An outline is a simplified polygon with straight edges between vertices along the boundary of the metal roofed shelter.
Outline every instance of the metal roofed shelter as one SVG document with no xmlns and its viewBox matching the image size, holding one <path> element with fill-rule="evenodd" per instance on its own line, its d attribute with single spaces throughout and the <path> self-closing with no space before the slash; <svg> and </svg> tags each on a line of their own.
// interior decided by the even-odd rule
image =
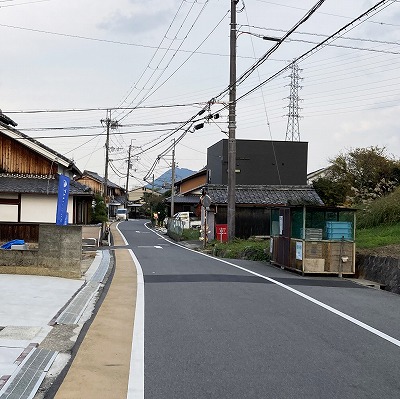
<svg viewBox="0 0 400 399">
<path fill-rule="evenodd" d="M 355 273 L 355 209 L 305 205 L 298 206 L 284 206 L 274 207 L 271 211 L 271 262 L 286 268 L 306 274 L 318 273 L 320 274 L 351 275 Z"/>
</svg>

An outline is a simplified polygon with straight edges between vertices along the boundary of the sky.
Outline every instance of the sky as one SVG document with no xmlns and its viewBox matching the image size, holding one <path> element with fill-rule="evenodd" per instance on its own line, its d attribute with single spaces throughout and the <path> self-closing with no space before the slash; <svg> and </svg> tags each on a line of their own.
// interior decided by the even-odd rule
<svg viewBox="0 0 400 399">
<path fill-rule="evenodd" d="M 79 169 L 105 174 L 106 119 L 111 119 L 109 179 L 125 188 L 130 147 L 131 158 L 129 188 L 144 185 L 143 177 L 159 176 L 171 167 L 175 139 L 175 161 L 179 167 L 197 171 L 206 166 L 207 147 L 227 138 L 230 36 L 230 0 L 68 0 L 0 0 L 0 44 L 1 48 L 0 109 L 18 124 L 17 129 L 74 161 Z M 400 159 L 400 68 L 400 1 L 385 1 L 383 6 L 351 25 L 333 40 L 309 53 L 316 46 L 377 4 L 378 0 L 311 0 L 240 0 L 237 6 L 237 78 L 247 71 L 252 72 L 237 85 L 236 139 L 273 140 L 282 141 L 293 138 L 290 130 L 287 136 L 288 112 L 291 91 L 290 62 L 299 58 L 299 139 L 308 143 L 308 172 L 324 167 L 337 155 L 355 148 L 384 147 L 390 156 Z M 262 62 L 255 64 L 277 43 L 261 37 L 281 38 L 300 21 L 318 2 L 323 4 Z M 204 128 L 196 130 L 194 126 L 204 122 Z"/>
</svg>

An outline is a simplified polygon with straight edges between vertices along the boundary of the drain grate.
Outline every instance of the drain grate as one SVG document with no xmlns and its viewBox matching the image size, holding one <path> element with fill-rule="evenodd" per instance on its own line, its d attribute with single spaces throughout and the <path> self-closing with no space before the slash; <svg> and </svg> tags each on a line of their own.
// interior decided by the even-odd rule
<svg viewBox="0 0 400 399">
<path fill-rule="evenodd" d="M 110 261 L 110 252 L 107 250 L 102 252 L 102 258 L 98 267 L 96 271 L 93 275 L 90 281 L 101 283 L 103 280 L 108 269 Z"/>
<path fill-rule="evenodd" d="M 82 315 L 88 304 L 98 290 L 108 270 L 110 263 L 110 252 L 107 250 L 102 252 L 102 258 L 96 271 L 88 282 L 77 294 L 55 321 L 58 324 L 68 324 L 66 325 L 76 324 Z"/>
<path fill-rule="evenodd" d="M 48 371 L 58 352 L 41 348 L 35 350 L 23 364 L 19 371 L 7 387 L 5 391 L 0 397 L 0 399 L 28 399 L 33 397 L 32 393 L 36 392 L 43 380 L 47 371 Z"/>
</svg>

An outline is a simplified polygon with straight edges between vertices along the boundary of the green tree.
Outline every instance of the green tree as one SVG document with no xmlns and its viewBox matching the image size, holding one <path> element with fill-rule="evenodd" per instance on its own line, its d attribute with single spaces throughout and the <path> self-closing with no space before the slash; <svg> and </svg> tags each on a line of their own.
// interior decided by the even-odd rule
<svg viewBox="0 0 400 399">
<path fill-rule="evenodd" d="M 93 223 L 93 224 L 106 222 L 108 220 L 107 213 L 107 209 L 106 205 L 102 196 L 98 194 L 96 194 L 94 200 L 94 205 L 92 209 L 91 219 L 91 223 Z"/>
<path fill-rule="evenodd" d="M 156 213 L 158 214 L 158 223 L 162 223 L 166 216 L 165 195 L 160 195 L 154 194 L 150 193 L 145 193 L 143 198 L 145 203 L 143 206 L 145 210 L 146 216 L 147 214 L 154 223 L 153 214 Z"/>
<path fill-rule="evenodd" d="M 344 153 L 339 154 L 336 158 L 330 160 L 331 165 L 322 181 L 316 181 L 315 187 L 319 187 L 322 193 L 321 198 L 325 196 L 340 201 L 336 204 L 343 205 L 351 205 L 364 204 L 386 195 L 393 191 L 399 185 L 400 179 L 400 162 L 387 154 L 386 149 L 375 146 L 365 148 L 357 148 Z M 341 202 L 342 192 L 344 197 Z"/>
<path fill-rule="evenodd" d="M 330 206 L 337 206 L 345 204 L 347 195 L 346 194 L 346 189 L 343 183 L 334 181 L 328 178 L 324 177 L 320 177 L 313 182 L 313 186 L 317 193 L 323 201 L 325 205 Z"/>
</svg>

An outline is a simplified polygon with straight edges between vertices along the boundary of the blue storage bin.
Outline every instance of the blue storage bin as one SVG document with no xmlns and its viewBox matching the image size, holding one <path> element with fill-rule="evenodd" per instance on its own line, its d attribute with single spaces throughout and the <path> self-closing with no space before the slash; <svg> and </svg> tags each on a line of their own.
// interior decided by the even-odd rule
<svg viewBox="0 0 400 399">
<path fill-rule="evenodd" d="M 338 240 L 342 239 L 342 237 L 346 240 L 352 240 L 353 238 L 353 230 L 352 223 L 350 222 L 345 222 L 327 221 L 326 224 L 326 238 L 329 240 Z"/>
</svg>

